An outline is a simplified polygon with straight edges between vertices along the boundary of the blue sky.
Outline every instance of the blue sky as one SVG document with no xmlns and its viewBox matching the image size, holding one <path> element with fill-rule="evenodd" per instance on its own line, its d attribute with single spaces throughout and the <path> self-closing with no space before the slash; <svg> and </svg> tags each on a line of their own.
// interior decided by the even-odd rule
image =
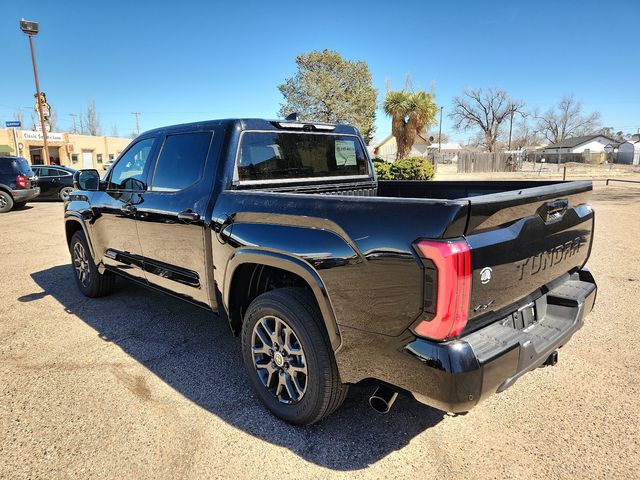
<svg viewBox="0 0 640 480">
<path fill-rule="evenodd" d="M 302 52 L 327 48 L 339 51 L 345 58 L 364 60 L 369 64 L 381 103 L 388 78 L 394 87 L 403 87 L 406 74 L 412 75 L 414 86 L 428 89 L 435 84 L 436 102 L 444 106 L 443 130 L 461 141 L 471 134 L 454 132 L 446 115 L 451 108 L 451 99 L 468 87 L 502 87 L 531 106 L 546 109 L 565 94 L 574 93 L 587 110 L 600 110 L 604 125 L 631 133 L 640 128 L 640 47 L 637 26 L 640 8 L 639 0 L 598 2 L 586 1 L 473 1 L 333 2 L 172 1 L 138 2 L 4 1 L 0 18 L 3 70 L 0 76 L 0 121 L 11 120 L 15 107 L 23 108 L 27 122 L 33 105 L 34 86 L 27 39 L 18 28 L 19 17 L 40 21 L 41 31 L 35 42 L 42 88 L 57 114 L 62 129 L 71 126 L 71 113 L 81 113 L 90 98 L 94 99 L 106 134 L 116 125 L 120 136 L 135 131 L 134 111 L 141 112 L 141 129 L 201 119 L 242 116 L 274 118 L 282 99 L 276 86 L 295 72 L 295 56 Z M 376 137 L 381 138 L 390 132 L 390 120 L 378 109 Z"/>
</svg>

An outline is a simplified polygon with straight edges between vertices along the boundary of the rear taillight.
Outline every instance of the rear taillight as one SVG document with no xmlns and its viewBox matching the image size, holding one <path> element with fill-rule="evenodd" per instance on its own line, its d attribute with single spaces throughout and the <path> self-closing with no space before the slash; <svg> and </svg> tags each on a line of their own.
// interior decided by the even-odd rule
<svg viewBox="0 0 640 480">
<path fill-rule="evenodd" d="M 459 335 L 467 324 L 471 286 L 471 268 L 470 247 L 464 239 L 455 241 L 421 241 L 416 245 L 424 257 L 431 261 L 435 267 L 436 277 L 435 313 L 432 319 L 420 322 L 414 329 L 416 334 L 434 339 L 441 340 Z"/>
<path fill-rule="evenodd" d="M 18 175 L 16 178 L 16 183 L 19 187 L 24 188 L 28 188 L 29 181 L 27 176 L 22 175 Z"/>
</svg>

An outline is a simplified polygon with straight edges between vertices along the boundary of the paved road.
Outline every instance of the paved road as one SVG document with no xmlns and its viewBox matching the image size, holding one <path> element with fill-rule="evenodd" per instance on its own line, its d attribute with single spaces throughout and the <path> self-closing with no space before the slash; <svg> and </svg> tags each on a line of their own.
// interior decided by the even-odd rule
<svg viewBox="0 0 640 480">
<path fill-rule="evenodd" d="M 561 352 L 558 367 L 541 369 L 520 379 L 511 389 L 490 399 L 465 416 L 449 416 L 402 397 L 390 415 L 380 416 L 367 407 L 367 389 L 354 389 L 342 409 L 320 425 L 304 428 L 292 427 L 270 416 L 251 392 L 241 365 L 238 344 L 225 325 L 201 310 L 122 281 L 112 297 L 90 301 L 79 294 L 73 281 L 62 230 L 62 204 L 34 203 L 29 208 L 0 216 L 0 478 L 275 478 L 282 479 L 342 477 L 349 478 L 640 478 L 640 324 L 637 313 L 640 296 L 640 186 L 612 186 L 596 190 L 597 233 L 590 265 L 600 284 L 597 305 L 587 324 Z"/>
</svg>

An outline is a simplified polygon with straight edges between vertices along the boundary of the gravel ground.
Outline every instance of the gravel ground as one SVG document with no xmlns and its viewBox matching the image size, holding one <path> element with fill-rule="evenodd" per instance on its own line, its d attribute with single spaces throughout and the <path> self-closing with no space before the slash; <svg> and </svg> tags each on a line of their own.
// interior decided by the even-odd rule
<svg viewBox="0 0 640 480">
<path fill-rule="evenodd" d="M 0 216 L 0 478 L 256 478 L 384 478 L 640 478 L 640 393 L 639 376 L 640 327 L 635 306 L 640 296 L 640 186 L 597 186 L 594 196 L 598 227 L 590 265 L 599 283 L 598 301 L 584 328 L 560 352 L 558 366 L 529 373 L 508 390 L 489 399 L 465 416 L 450 416 L 402 397 L 388 416 L 379 416 L 366 405 L 370 389 L 353 388 L 343 408 L 317 427 L 291 427 L 271 416 L 252 394 L 241 365 L 238 343 L 223 323 L 199 309 L 120 280 L 116 294 L 94 301 L 80 296 L 73 281 L 62 228 L 62 204 L 33 202 L 28 208 Z"/>
</svg>

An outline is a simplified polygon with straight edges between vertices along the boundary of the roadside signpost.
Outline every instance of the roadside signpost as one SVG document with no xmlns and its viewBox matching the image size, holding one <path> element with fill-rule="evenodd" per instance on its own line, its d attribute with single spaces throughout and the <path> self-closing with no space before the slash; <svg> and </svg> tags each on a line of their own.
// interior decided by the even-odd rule
<svg viewBox="0 0 640 480">
<path fill-rule="evenodd" d="M 12 129 L 15 147 L 16 148 L 15 152 L 16 156 L 20 156 L 20 152 L 19 145 L 17 137 L 17 133 L 16 128 L 20 128 L 21 126 L 21 122 L 16 120 L 11 120 L 13 121 L 7 121 L 5 122 L 5 126 Z"/>
</svg>

